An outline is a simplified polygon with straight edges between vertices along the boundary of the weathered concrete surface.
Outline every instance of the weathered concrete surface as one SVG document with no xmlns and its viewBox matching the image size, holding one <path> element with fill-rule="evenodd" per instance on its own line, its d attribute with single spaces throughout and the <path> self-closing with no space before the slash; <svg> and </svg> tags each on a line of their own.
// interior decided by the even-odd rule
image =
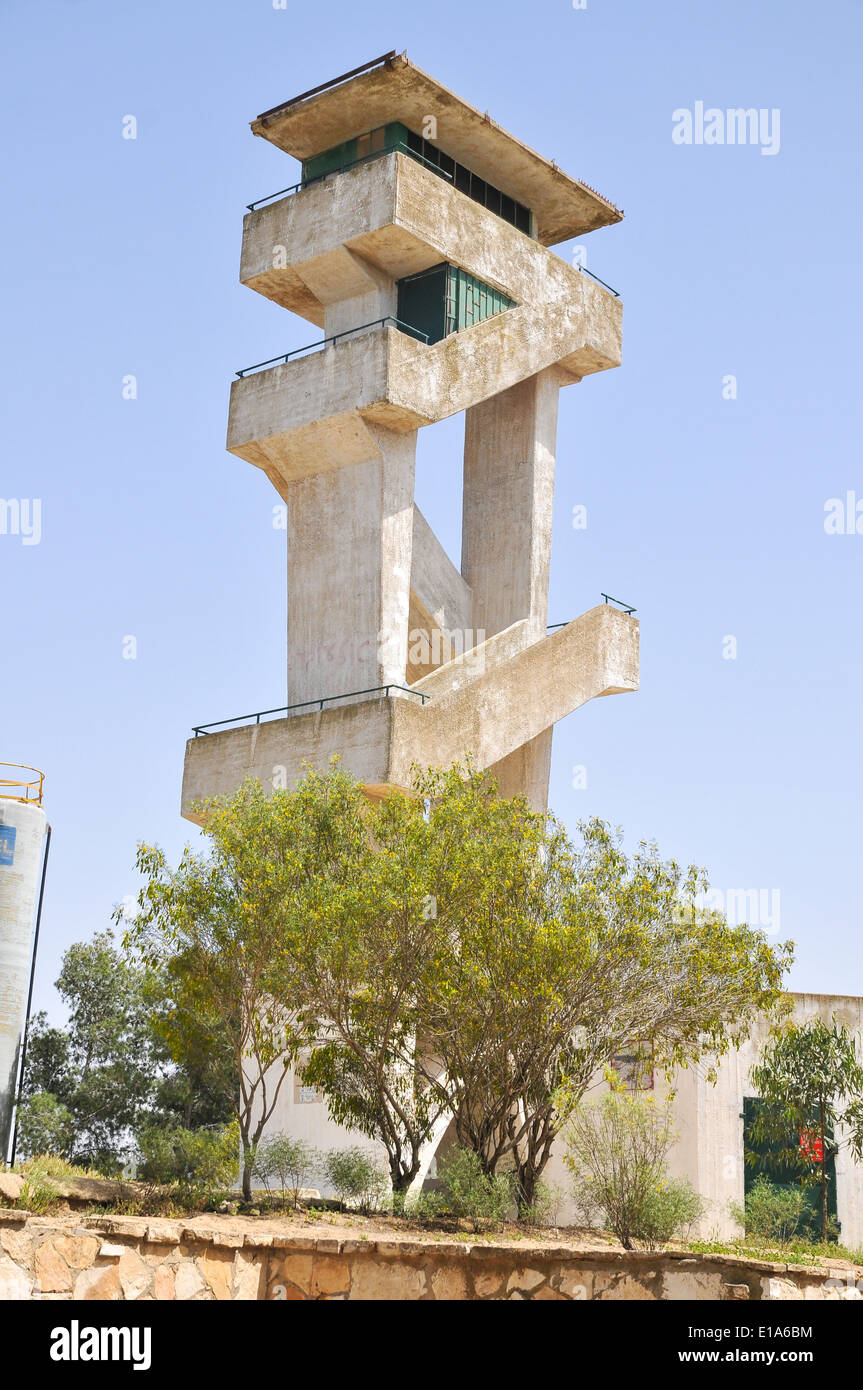
<svg viewBox="0 0 863 1390">
<path fill-rule="evenodd" d="M 395 152 L 255 210 L 244 216 L 240 282 L 322 327 L 324 306 L 368 294 L 383 283 L 374 277 L 374 267 L 390 282 L 421 271 L 444 260 L 452 261 L 522 303 L 542 296 L 541 276 L 562 265 L 573 281 L 586 277 L 577 269 L 407 156 Z"/>
<path fill-rule="evenodd" d="M 412 540 L 411 588 L 418 601 L 428 614 L 438 619 L 441 625 L 449 630 L 474 628 L 482 625 L 475 622 L 475 613 L 470 586 L 455 567 L 418 507 L 415 506 Z"/>
<path fill-rule="evenodd" d="M 437 142 L 446 153 L 535 211 L 539 241 L 548 246 L 620 220 L 623 214 L 592 188 L 573 179 L 451 91 L 400 55 L 384 68 L 378 68 L 279 112 L 266 113 L 251 124 L 253 131 L 301 161 L 388 122 L 399 121 L 421 134 L 430 115 L 435 117 L 438 127 Z"/>
<path fill-rule="evenodd" d="M 413 762 L 446 766 L 473 752 L 479 766 L 490 767 L 535 738 L 591 698 L 638 689 L 638 621 L 607 605 L 600 605 L 553 634 L 524 646 L 528 627 L 517 625 L 487 640 L 484 646 L 438 669 L 418 683 L 416 689 L 435 694 L 424 707 L 408 696 L 368 699 L 309 714 L 303 714 L 191 739 L 186 744 L 182 814 L 198 821 L 191 804 L 203 798 L 231 793 L 249 775 L 267 785 L 276 777 L 280 785 L 291 785 L 301 777 L 306 763 L 325 771 L 333 755 L 339 753 L 344 767 L 376 793 L 391 785 L 409 787 Z"/>
<path fill-rule="evenodd" d="M 394 684 L 404 685 L 408 635 L 412 539 L 414 530 L 414 467 L 416 435 L 376 429 L 372 432 L 378 456 L 349 469 L 317 474 L 292 482 L 286 490 L 288 521 L 288 697 L 290 703 Z"/>
<path fill-rule="evenodd" d="M 410 1234 L 371 1239 L 282 1234 L 277 1223 L 234 1221 L 231 1226 L 206 1216 L 189 1220 L 119 1217 L 26 1217 L 23 1213 L 0 1210 L 0 1300 L 117 1301 L 307 1301 L 311 1300 L 408 1301 L 778 1300 L 860 1300 L 863 1296 L 863 1267 L 803 1266 L 675 1251 L 641 1253 L 529 1241 L 506 1243 L 411 1239 Z"/>
<path fill-rule="evenodd" d="M 376 424 L 406 432 L 449 417 L 555 365 L 578 378 L 619 364 L 619 302 L 580 276 L 571 298 L 548 309 L 519 305 L 429 346 L 390 326 L 378 326 L 297 359 L 261 371 L 232 382 L 227 446 L 229 451 L 263 469 L 284 497 L 284 484 L 291 479 L 360 462 L 376 452 L 369 427 Z M 618 308 L 594 315 L 599 294 Z"/>
<path fill-rule="evenodd" d="M 395 279 L 447 259 L 500 288 L 515 301 L 517 307 L 429 347 L 392 327 L 371 329 L 302 358 L 261 371 L 232 383 L 227 448 L 264 470 L 282 492 L 282 480 L 363 460 L 375 452 L 367 427 L 370 421 L 409 431 L 475 405 L 557 364 L 559 385 L 620 364 L 622 303 L 573 267 L 403 155 L 394 154 L 246 216 L 241 277 L 250 286 L 326 327 L 326 333 L 345 331 L 394 313 Z"/>
<path fill-rule="evenodd" d="M 405 154 L 392 153 L 336 174 L 244 218 L 241 281 L 341 338 L 323 349 L 236 380 L 232 385 L 227 447 L 263 471 L 288 504 L 288 703 L 327 702 L 327 709 L 196 740 L 187 747 L 183 804 L 232 791 L 246 775 L 290 786 L 308 764 L 325 769 L 337 754 L 373 795 L 410 783 L 412 764 L 445 765 L 472 753 L 481 767 L 493 767 L 506 794 L 524 791 L 534 806 L 546 806 L 553 723 L 589 698 L 637 687 L 637 628 L 619 614 L 588 614 L 548 640 L 546 629 L 558 391 L 562 386 L 620 364 L 622 307 L 619 299 L 546 248 L 561 228 L 585 230 L 619 219 L 618 210 L 532 153 L 403 60 L 261 119 L 254 130 L 295 153 L 361 132 L 373 113 L 394 121 L 421 101 L 441 102 L 447 118 L 435 135 L 441 147 L 538 213 L 541 234 L 534 240 Z M 397 280 L 446 260 L 508 295 L 513 307 L 429 345 L 381 320 L 397 311 Z M 417 430 L 466 410 L 463 555 L 460 574 L 412 503 Z M 425 707 L 407 695 L 371 700 L 344 695 L 408 685 L 433 698 Z"/>
<path fill-rule="evenodd" d="M 557 413 L 561 372 L 552 367 L 470 408 L 466 413 L 465 432 L 462 541 L 462 572 L 472 591 L 474 624 L 491 636 L 523 618 L 528 620 L 533 640 L 543 637 L 546 629 L 553 512 Z"/>
</svg>

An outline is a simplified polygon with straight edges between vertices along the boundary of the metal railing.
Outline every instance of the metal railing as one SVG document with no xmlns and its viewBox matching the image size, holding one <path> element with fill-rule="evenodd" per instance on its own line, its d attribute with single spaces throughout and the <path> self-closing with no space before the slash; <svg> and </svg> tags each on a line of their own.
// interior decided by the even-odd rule
<svg viewBox="0 0 863 1390">
<path fill-rule="evenodd" d="M 358 75 L 366 72 L 382 64 L 389 65 L 396 56 L 396 50 L 392 50 L 382 55 L 300 94 L 260 114 L 257 119 L 264 122 L 280 114 L 289 108 L 315 95 L 329 90 Z"/>
<path fill-rule="evenodd" d="M 637 610 L 633 607 L 604 593 L 600 594 L 606 604 L 611 603 L 618 605 L 629 615 L 634 614 Z M 546 629 L 548 632 L 560 629 L 569 625 L 569 621 L 564 623 L 547 624 Z"/>
<path fill-rule="evenodd" d="M 322 711 L 326 705 L 334 701 L 340 701 L 365 696 L 382 694 L 388 698 L 390 691 L 398 691 L 420 699 L 422 706 L 430 700 L 432 696 L 412 688 L 392 683 L 387 685 L 307 701 L 214 722 L 200 726 L 193 726 L 194 737 L 205 736 L 211 729 L 223 727 L 229 724 L 243 725 L 252 721 L 258 725 L 265 716 L 286 714 L 302 709 L 311 709 Z"/>
<path fill-rule="evenodd" d="M 604 600 L 606 604 L 611 603 L 617 605 L 628 615 L 634 614 L 637 610 L 623 601 L 617 599 L 602 592 L 601 596 Z"/>
<path fill-rule="evenodd" d="M 12 770 L 32 772 L 36 773 L 36 779 L 11 778 L 4 776 L 0 776 L 0 799 L 7 799 L 41 806 L 43 791 L 44 773 L 38 769 L 24 765 L 4 763 L 0 763 L 0 774 L 5 770 Z"/>
<path fill-rule="evenodd" d="M 453 176 L 426 156 L 412 149 L 401 140 L 384 149 L 370 153 L 314 176 L 271 194 L 246 206 L 247 210 L 252 212 L 278 198 L 296 193 L 317 184 L 334 175 L 340 174 L 360 165 L 393 153 L 402 153 L 428 166 L 431 170 L 450 182 L 453 182 Z"/>
<path fill-rule="evenodd" d="M 609 291 L 615 297 L 620 297 L 619 292 L 585 266 L 576 261 L 576 268 L 583 273 L 587 274 L 591 278 Z"/>
<path fill-rule="evenodd" d="M 286 363 L 295 356 L 320 348 L 367 329 L 389 324 L 428 344 L 428 335 L 391 315 L 349 329 L 259 363 L 237 371 L 234 373 L 240 380 L 248 374 L 275 364 Z"/>
</svg>

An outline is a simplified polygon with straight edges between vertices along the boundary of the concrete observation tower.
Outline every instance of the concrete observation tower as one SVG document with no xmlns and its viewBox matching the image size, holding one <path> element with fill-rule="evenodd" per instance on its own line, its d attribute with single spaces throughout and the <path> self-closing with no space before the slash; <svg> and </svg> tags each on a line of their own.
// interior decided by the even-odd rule
<svg viewBox="0 0 863 1390">
<path fill-rule="evenodd" d="M 302 162 L 300 182 L 250 207 L 244 220 L 240 280 L 320 329 L 324 337 L 312 347 L 239 371 L 231 393 L 227 448 L 265 473 L 288 509 L 288 707 L 198 728 L 186 747 L 182 813 L 196 798 L 231 793 L 247 775 L 292 785 L 306 761 L 325 769 L 334 753 L 374 796 L 411 782 L 410 764 L 449 765 L 470 750 L 480 766 L 494 770 L 503 795 L 525 793 L 535 808 L 546 806 L 554 724 L 591 698 L 638 688 L 638 623 L 606 602 L 548 633 L 547 608 L 559 389 L 621 362 L 621 304 L 615 294 L 549 249 L 621 219 L 619 210 L 588 186 L 571 178 L 395 52 L 260 115 L 251 130 Z M 457 570 L 413 501 L 417 431 L 465 410 L 462 555 Z"/>
</svg>

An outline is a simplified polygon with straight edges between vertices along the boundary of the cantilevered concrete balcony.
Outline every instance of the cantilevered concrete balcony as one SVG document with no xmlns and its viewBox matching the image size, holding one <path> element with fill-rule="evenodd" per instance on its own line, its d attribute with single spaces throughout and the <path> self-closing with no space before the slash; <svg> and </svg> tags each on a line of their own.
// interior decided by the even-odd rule
<svg viewBox="0 0 863 1390">
<path fill-rule="evenodd" d="M 231 452 L 265 470 L 275 485 L 375 456 L 377 447 L 369 427 L 379 426 L 400 431 L 414 430 L 466 409 L 552 366 L 559 370 L 560 385 L 617 365 L 620 360 L 620 305 L 600 287 L 576 275 L 567 295 L 548 302 L 522 303 L 429 346 L 388 323 L 370 328 L 302 357 L 243 376 L 232 384 L 227 445 Z"/>
<path fill-rule="evenodd" d="M 424 131 L 431 116 L 440 130 L 440 146 L 447 154 L 533 210 L 537 238 L 543 245 L 552 245 L 622 220 L 622 213 L 603 196 L 521 142 L 491 119 L 488 112 L 481 112 L 409 61 L 406 55 L 390 55 L 383 66 L 375 65 L 350 81 L 338 81 L 266 111 L 252 123 L 252 131 L 302 161 L 335 146 L 352 136 L 396 120 L 415 132 Z"/>
<path fill-rule="evenodd" d="M 381 273 L 393 282 L 447 260 L 499 289 L 521 305 L 565 299 L 583 277 L 579 269 L 486 209 L 408 156 L 393 152 L 287 196 L 247 214 L 244 218 L 240 278 L 244 284 L 323 328 L 326 306 L 368 294 Z"/>
<path fill-rule="evenodd" d="M 607 605 L 599 605 L 559 630 L 535 642 L 525 641 L 529 625 L 517 624 L 446 665 L 411 688 L 428 702 L 401 692 L 194 737 L 187 742 L 182 797 L 182 815 L 201 822 L 192 804 L 208 797 L 230 794 L 249 775 L 266 785 L 291 785 L 302 777 L 307 763 L 325 771 L 335 753 L 341 756 L 342 766 L 364 783 L 371 795 L 383 794 L 389 786 L 409 787 L 412 764 L 447 766 L 471 753 L 482 768 L 495 765 L 590 699 L 638 689 L 638 620 Z"/>
</svg>

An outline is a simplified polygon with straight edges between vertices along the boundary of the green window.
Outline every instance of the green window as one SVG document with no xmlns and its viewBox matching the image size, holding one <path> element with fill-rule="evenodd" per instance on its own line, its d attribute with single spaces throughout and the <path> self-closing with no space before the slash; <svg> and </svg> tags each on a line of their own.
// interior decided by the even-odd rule
<svg viewBox="0 0 863 1390">
<path fill-rule="evenodd" d="M 398 319 L 428 337 L 429 343 L 437 342 L 449 334 L 476 324 L 514 306 L 514 302 L 501 292 L 458 267 L 445 262 L 398 282 Z"/>
<path fill-rule="evenodd" d="M 530 210 L 447 155 L 440 149 L 399 122 L 392 122 L 336 146 L 303 162 L 303 186 L 307 185 L 330 174 L 340 172 L 364 160 L 396 151 L 415 159 L 443 178 L 454 187 L 530 236 L 534 235 Z"/>
</svg>

